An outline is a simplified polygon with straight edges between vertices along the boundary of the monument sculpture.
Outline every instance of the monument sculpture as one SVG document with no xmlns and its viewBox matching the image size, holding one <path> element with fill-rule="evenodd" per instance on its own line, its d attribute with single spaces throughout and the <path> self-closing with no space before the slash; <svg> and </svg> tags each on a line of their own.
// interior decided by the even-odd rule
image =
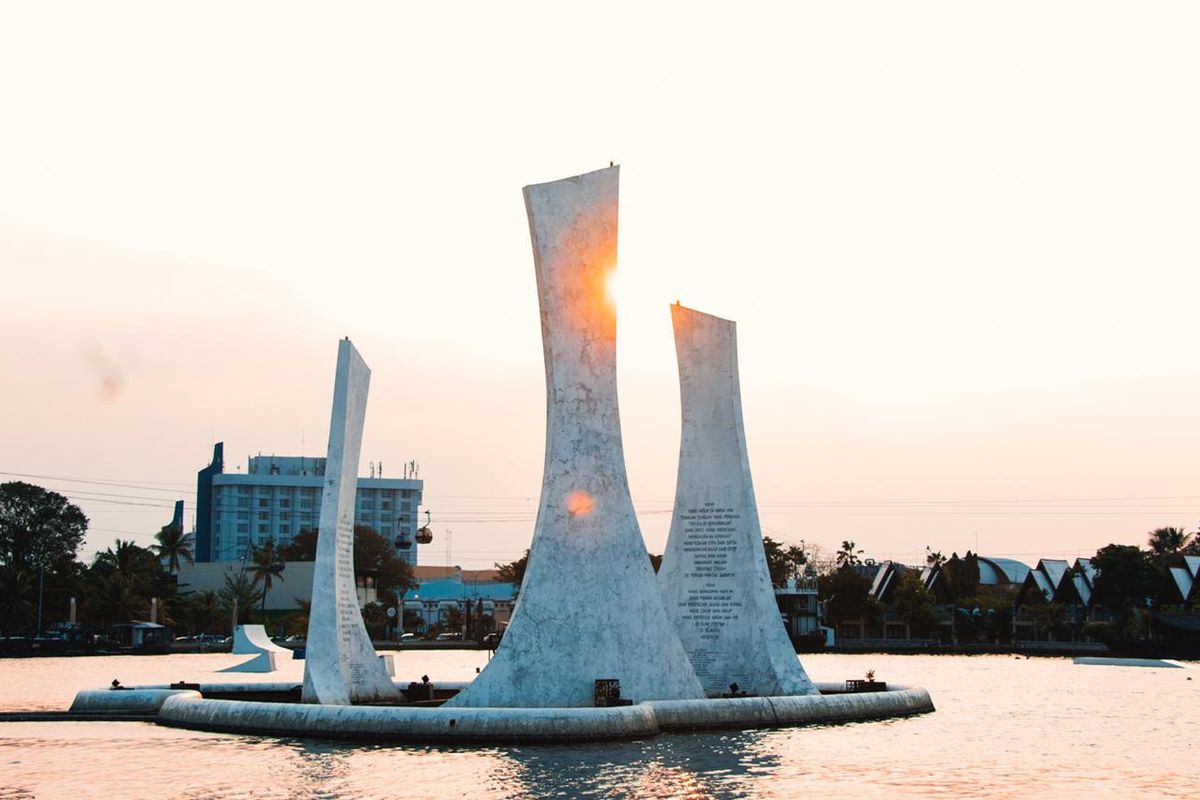
<svg viewBox="0 0 1200 800">
<path fill-rule="evenodd" d="M 619 166 L 524 189 L 539 294 L 547 387 L 547 419 L 545 465 L 539 508 L 522 593 L 495 657 L 471 685 L 447 703 L 447 707 L 574 707 L 595 705 L 598 679 L 618 680 L 620 696 L 634 701 L 700 699 L 705 694 L 665 613 L 629 495 L 620 428 L 616 380 L 616 312 L 606 293 L 606 280 L 616 266 Z"/>
<path fill-rule="evenodd" d="M 741 406 L 735 323 L 678 305 L 671 306 L 681 388 L 682 432 L 674 513 L 658 581 L 667 609 L 704 689 L 711 694 L 739 692 L 770 696 L 817 694 L 798 659 L 780 618 L 765 555 L 748 459 Z"/>
<path fill-rule="evenodd" d="M 339 343 L 309 621 L 302 693 L 302 702 L 336 705 L 399 699 L 399 692 L 389 677 L 386 666 L 377 657 L 362 620 L 356 590 L 353 560 L 353 526 L 358 467 L 370 376 L 370 370 L 348 338 Z"/>
</svg>

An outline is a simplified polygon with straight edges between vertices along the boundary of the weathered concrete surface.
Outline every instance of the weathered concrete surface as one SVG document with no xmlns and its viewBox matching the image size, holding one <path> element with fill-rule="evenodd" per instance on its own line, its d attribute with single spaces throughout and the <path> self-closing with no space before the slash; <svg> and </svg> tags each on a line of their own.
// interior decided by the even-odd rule
<svg viewBox="0 0 1200 800">
<path fill-rule="evenodd" d="M 173 726 L 230 732 L 392 741 L 535 742 L 556 742 L 644 738 L 659 733 L 653 712 L 644 705 L 604 708 L 521 708 L 487 709 L 424 708 L 377 706 L 325 706 L 279 703 L 264 703 L 229 700 L 204 700 L 198 697 L 164 702 L 157 721 Z"/>
<path fill-rule="evenodd" d="M 634 700 L 700 698 L 704 692 L 665 613 L 629 495 L 619 420 L 616 378 L 616 313 L 605 286 L 617 262 L 618 167 L 524 188 L 539 294 L 547 385 L 546 457 L 540 504 L 524 584 L 512 620 L 493 660 L 470 686 L 447 704 L 453 707 L 561 707 L 593 705 L 595 679 L 617 678 L 623 695 Z"/>
<path fill-rule="evenodd" d="M 264 651 L 258 653 L 246 661 L 219 671 L 225 673 L 263 673 L 274 672 L 277 668 L 277 653 Z M 288 659 L 292 658 L 289 653 Z"/>
<path fill-rule="evenodd" d="M 201 699 L 200 693 L 195 691 L 152 688 L 138 688 L 116 690 L 108 689 L 85 690 L 78 692 L 70 708 L 71 713 L 104 714 L 156 714 L 169 696 L 186 695 Z"/>
<path fill-rule="evenodd" d="M 823 695 L 733 698 L 644 702 L 632 706 L 600 708 L 481 708 L 317 705 L 251 699 L 272 692 L 286 692 L 295 688 L 294 683 L 246 683 L 204 684 L 199 688 L 204 694 L 243 695 L 248 699 L 205 699 L 198 690 L 143 686 L 117 691 L 106 689 L 80 691 L 69 713 L 91 718 L 152 717 L 161 724 L 225 732 L 389 741 L 556 742 L 643 738 L 666 732 L 712 729 L 745 729 L 810 724 L 826 724 L 907 716 L 934 711 L 933 703 L 924 689 L 892 685 L 884 692 L 847 694 L 844 683 L 817 684 Z M 463 687 L 459 682 L 437 682 L 439 690 Z"/>
<path fill-rule="evenodd" d="M 680 378 L 682 431 L 674 513 L 658 581 L 666 607 L 699 679 L 709 694 L 726 693 L 735 682 L 741 691 L 767 696 L 816 694 L 798 659 L 780 617 L 766 561 L 746 445 L 741 404 L 735 323 L 675 304 L 671 308 Z"/>
<path fill-rule="evenodd" d="M 373 648 L 365 628 L 358 605 L 353 568 L 353 526 L 357 473 L 371 371 L 348 339 L 339 342 L 339 346 L 313 584 L 302 695 L 305 702 L 336 705 L 397 699 L 399 694 Z"/>
<path fill-rule="evenodd" d="M 906 716 L 935 711 L 932 701 L 926 689 L 892 686 L 888 691 L 867 693 L 817 694 L 764 697 L 713 699 L 701 701 L 653 701 L 645 704 L 653 709 L 657 723 L 664 732 L 723 728 L 740 729 L 860 721 Z"/>
<path fill-rule="evenodd" d="M 264 652 L 272 652 L 280 654 L 290 659 L 293 651 L 272 642 L 263 625 L 239 625 L 235 628 L 231 653 L 236 654 L 256 654 Z"/>
</svg>

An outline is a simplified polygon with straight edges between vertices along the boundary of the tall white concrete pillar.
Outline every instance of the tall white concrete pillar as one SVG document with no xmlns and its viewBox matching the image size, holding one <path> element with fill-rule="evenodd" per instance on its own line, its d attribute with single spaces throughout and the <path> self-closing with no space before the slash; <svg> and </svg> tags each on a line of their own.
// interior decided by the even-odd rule
<svg viewBox="0 0 1200 800">
<path fill-rule="evenodd" d="M 817 693 L 798 659 L 781 620 L 767 566 L 748 459 L 741 406 L 735 323 L 677 305 L 671 306 L 681 387 L 682 433 L 674 514 L 658 582 L 668 610 L 697 674 L 709 694 L 725 693 L 735 682 L 741 691 L 768 696 Z"/>
<path fill-rule="evenodd" d="M 302 702 L 336 705 L 399 699 L 399 694 L 370 642 L 358 605 L 353 560 L 354 522 L 357 474 L 371 371 L 347 338 L 339 343 L 313 584 L 302 692 Z"/>
<path fill-rule="evenodd" d="M 633 700 L 702 698 L 704 692 L 664 611 L 629 495 L 619 420 L 616 379 L 616 312 L 606 292 L 607 279 L 617 264 L 618 167 L 524 188 L 539 294 L 547 385 L 547 432 L 545 467 L 539 510 L 520 599 L 496 655 L 474 682 L 448 704 L 453 706 L 562 707 L 593 705 L 595 679 L 619 679 L 622 696 Z"/>
</svg>

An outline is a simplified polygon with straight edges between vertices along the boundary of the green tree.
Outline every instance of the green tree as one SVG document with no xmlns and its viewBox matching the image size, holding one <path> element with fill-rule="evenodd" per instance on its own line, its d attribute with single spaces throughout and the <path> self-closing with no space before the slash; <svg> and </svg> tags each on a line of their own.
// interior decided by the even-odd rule
<svg viewBox="0 0 1200 800">
<path fill-rule="evenodd" d="M 73 558 L 87 530 L 88 520 L 81 510 L 59 494 L 34 485 L 21 482 L 0 483 L 0 564 L 25 572 L 48 567 L 65 556 Z"/>
<path fill-rule="evenodd" d="M 767 536 L 763 536 L 763 547 L 772 583 L 776 586 L 785 586 L 789 578 L 795 578 L 801 574 L 807 561 L 807 557 L 802 547 L 794 545 L 785 546 Z"/>
<path fill-rule="evenodd" d="M 178 572 L 182 560 L 189 564 L 194 563 L 194 556 L 191 548 L 190 537 L 183 532 L 182 528 L 174 524 L 169 524 L 162 527 L 156 535 L 157 544 L 150 547 L 162 561 L 166 562 L 168 572 L 173 574 Z"/>
<path fill-rule="evenodd" d="M 917 636 L 929 636 L 937 626 L 935 610 L 935 599 L 932 593 L 926 589 L 918 572 L 910 569 L 906 571 L 894 592 L 892 602 L 896 610 L 909 627 L 911 633 Z"/>
<path fill-rule="evenodd" d="M 252 584 L 262 584 L 262 611 L 265 611 L 265 601 L 275 579 L 282 581 L 286 565 L 282 557 L 275 547 L 274 540 L 269 537 L 262 546 L 253 548 L 252 553 L 252 562 L 249 570 L 252 577 Z"/>
<path fill-rule="evenodd" d="M 138 588 L 136 581 L 129 575 L 114 571 L 96 571 L 89 576 L 84 603 L 82 607 L 83 615 L 87 620 L 107 628 L 115 624 L 125 623 L 142 616 L 148 616 L 149 602 L 147 598 Z"/>
<path fill-rule="evenodd" d="M 354 562 L 356 575 L 373 577 L 379 590 L 393 592 L 401 596 L 410 589 L 419 586 L 413 575 L 412 566 L 397 553 L 393 543 L 370 527 L 358 525 L 354 527 Z"/>
<path fill-rule="evenodd" d="M 449 632 L 458 633 L 463 631 L 464 616 L 461 609 L 456 605 L 449 608 L 446 615 L 444 625 L 444 629 Z"/>
<path fill-rule="evenodd" d="M 362 609 L 363 622 L 369 637 L 374 640 L 380 640 L 385 639 L 388 622 L 385 605 L 378 603 L 368 603 Z"/>
<path fill-rule="evenodd" d="M 834 627 L 846 620 L 862 619 L 869 622 L 878 616 L 878 610 L 870 596 L 871 581 L 848 566 L 844 566 L 821 579 L 819 586 L 819 597 L 824 604 L 824 616 L 827 624 Z"/>
<path fill-rule="evenodd" d="M 1192 535 L 1187 533 L 1183 528 L 1171 527 L 1164 527 L 1154 530 L 1149 534 L 1148 541 L 1151 552 L 1155 555 L 1162 556 L 1179 554 L 1186 548 L 1192 539 Z"/>
<path fill-rule="evenodd" d="M 292 539 L 290 543 L 279 548 L 281 554 L 286 561 L 310 562 L 315 561 L 318 530 L 306 528 L 300 530 Z"/>
<path fill-rule="evenodd" d="M 84 598 L 81 613 L 84 619 L 105 626 L 127 622 L 136 618 L 149 619 L 151 597 L 165 597 L 174 593 L 174 587 L 166 580 L 157 556 L 150 550 L 130 541 L 117 538 L 111 547 L 97 554 L 92 563 L 83 576 Z"/>
<path fill-rule="evenodd" d="M 251 613 L 254 606 L 263 600 L 263 592 L 256 588 L 256 583 L 244 572 L 240 571 L 235 573 L 226 573 L 224 580 L 224 585 L 218 594 L 221 610 L 227 619 L 232 619 L 235 608 L 238 614 L 238 624 L 246 624 L 252 621 Z"/>
<path fill-rule="evenodd" d="M 0 635 L 9 635 L 29 629 L 33 623 L 35 611 L 34 602 L 30 599 L 36 593 L 36 578 L 27 572 L 21 571 L 9 566 L 0 566 Z"/>
<path fill-rule="evenodd" d="M 423 618 L 418 612 L 412 609 L 403 609 L 403 627 L 406 632 L 414 632 L 419 631 L 423 623 Z"/>
<path fill-rule="evenodd" d="M 1095 601 L 1115 614 L 1120 624 L 1127 625 L 1137 612 L 1143 608 L 1155 589 L 1155 573 L 1147 557 L 1137 546 L 1112 544 L 1100 549 L 1090 561 L 1096 572 L 1093 596 Z"/>
<path fill-rule="evenodd" d="M 861 563 L 860 555 L 864 551 L 857 549 L 855 541 L 844 540 L 841 545 L 836 554 L 836 563 L 839 568 L 854 566 Z"/>
<path fill-rule="evenodd" d="M 200 591 L 183 596 L 179 605 L 178 617 L 186 627 L 187 632 L 191 634 L 201 633 L 223 629 L 224 623 L 219 597 L 215 591 Z"/>
<path fill-rule="evenodd" d="M 942 566 L 951 597 L 960 605 L 978 594 L 980 586 L 978 560 L 976 555 L 968 551 L 961 559 L 955 552 Z"/>
<path fill-rule="evenodd" d="M 356 575 L 373 577 L 380 590 L 392 590 L 402 596 L 404 592 L 418 585 L 408 561 L 400 556 L 392 542 L 368 526 L 356 525 L 354 529 L 354 562 Z M 318 531 L 310 529 L 302 529 L 289 544 L 277 549 L 286 561 L 315 561 Z"/>
<path fill-rule="evenodd" d="M 501 582 L 505 582 L 514 584 L 514 588 L 519 592 L 527 568 L 530 551 L 527 548 L 524 555 L 520 558 L 514 561 L 503 564 L 499 563 L 493 564 L 498 571 Z"/>
</svg>

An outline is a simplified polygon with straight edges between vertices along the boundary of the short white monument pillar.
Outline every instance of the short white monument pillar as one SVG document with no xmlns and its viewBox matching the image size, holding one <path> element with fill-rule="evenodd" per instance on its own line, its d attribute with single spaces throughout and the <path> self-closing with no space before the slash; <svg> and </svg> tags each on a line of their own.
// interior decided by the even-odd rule
<svg viewBox="0 0 1200 800">
<path fill-rule="evenodd" d="M 671 306 L 681 387 L 682 431 L 674 515 L 658 580 L 667 608 L 697 674 L 709 694 L 727 693 L 735 683 L 740 691 L 769 696 L 818 693 L 802 668 L 781 620 L 767 566 L 746 448 L 740 394 L 735 323 L 677 305 Z"/>
<path fill-rule="evenodd" d="M 370 376 L 370 370 L 347 338 L 339 344 L 309 622 L 302 693 L 302 702 L 338 705 L 396 699 L 401 696 L 389 677 L 386 666 L 378 659 L 364 625 L 358 603 L 353 562 L 353 526 L 358 469 Z"/>
<path fill-rule="evenodd" d="M 524 188 L 538 285 L 547 381 L 547 424 L 546 457 L 540 505 L 523 586 L 513 617 L 493 660 L 448 706 L 553 707 L 594 705 L 596 679 L 618 679 L 621 697 L 635 700 L 703 698 L 704 693 L 662 605 L 629 494 L 619 420 L 616 378 L 616 312 L 605 288 L 617 261 L 618 167 Z"/>
</svg>

